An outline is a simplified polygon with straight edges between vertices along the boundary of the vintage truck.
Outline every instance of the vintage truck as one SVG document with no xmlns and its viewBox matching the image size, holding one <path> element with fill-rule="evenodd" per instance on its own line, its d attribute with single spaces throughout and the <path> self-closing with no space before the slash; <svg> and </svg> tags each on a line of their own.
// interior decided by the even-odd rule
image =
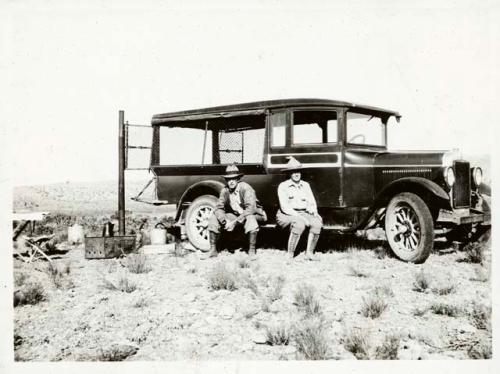
<svg viewBox="0 0 500 374">
<path fill-rule="evenodd" d="M 227 165 L 234 162 L 245 175 L 244 180 L 253 186 L 269 217 L 268 227 L 273 227 L 278 204 L 277 187 L 286 177 L 281 171 L 285 166 L 288 156 L 293 156 L 305 166 L 302 175 L 311 185 L 326 229 L 345 234 L 377 227 L 384 227 L 389 246 L 397 257 L 407 262 L 422 263 L 427 259 L 433 248 L 435 238 L 442 237 L 463 241 L 470 240 L 490 224 L 490 212 L 481 190 L 483 173 L 481 167 L 473 167 L 455 151 L 388 151 L 387 146 L 387 122 L 401 118 L 399 112 L 353 103 L 321 99 L 288 99 L 256 102 L 167 113 L 154 115 L 151 122 L 153 131 L 150 168 L 154 175 L 157 201 L 176 205 L 176 221 L 182 232 L 197 249 L 204 250 L 208 248 L 207 223 L 224 182 L 221 177 Z"/>
</svg>

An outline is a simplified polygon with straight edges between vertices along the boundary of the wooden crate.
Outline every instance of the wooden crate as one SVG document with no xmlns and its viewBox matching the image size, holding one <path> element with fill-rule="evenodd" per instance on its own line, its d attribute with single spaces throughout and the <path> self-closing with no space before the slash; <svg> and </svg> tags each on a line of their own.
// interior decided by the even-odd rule
<svg viewBox="0 0 500 374">
<path fill-rule="evenodd" d="M 85 237 L 85 259 L 97 259 L 112 258 L 120 256 L 123 253 L 127 254 L 134 250 L 135 242 L 135 236 L 116 236 L 112 237 Z"/>
</svg>

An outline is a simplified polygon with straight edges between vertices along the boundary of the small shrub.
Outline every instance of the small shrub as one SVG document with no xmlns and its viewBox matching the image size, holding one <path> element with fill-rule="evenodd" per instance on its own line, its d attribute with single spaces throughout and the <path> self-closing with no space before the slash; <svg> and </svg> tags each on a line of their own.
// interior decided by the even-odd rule
<svg viewBox="0 0 500 374">
<path fill-rule="evenodd" d="M 290 326 L 284 323 L 280 324 L 266 327 L 266 336 L 267 340 L 266 343 L 273 346 L 278 345 L 288 345 L 291 339 L 291 330 Z"/>
<path fill-rule="evenodd" d="M 432 292 L 438 295 L 442 295 L 441 296 L 450 294 L 455 292 L 456 290 L 456 285 L 454 284 L 449 284 L 447 285 L 446 285 L 439 287 L 432 288 Z"/>
<path fill-rule="evenodd" d="M 246 257 L 240 257 L 239 259 L 238 257 L 237 263 L 238 267 L 243 269 L 252 267 L 251 266 L 251 263 L 249 259 Z"/>
<path fill-rule="evenodd" d="M 27 274 L 24 272 L 15 272 L 14 275 L 14 283 L 16 287 L 20 287 L 23 286 L 28 278 L 28 274 Z"/>
<path fill-rule="evenodd" d="M 482 339 L 475 344 L 474 344 L 467 350 L 468 356 L 472 359 L 491 359 L 492 357 L 492 347 L 491 340 Z"/>
<path fill-rule="evenodd" d="M 444 303 L 435 303 L 430 306 L 430 310 L 435 314 L 440 315 L 445 315 L 451 317 L 456 317 L 460 315 L 461 314 L 461 310 L 458 306 Z"/>
<path fill-rule="evenodd" d="M 419 292 L 424 292 L 429 289 L 430 285 L 430 279 L 429 279 L 427 274 L 423 270 L 415 274 L 415 279 L 413 285 L 413 290 Z"/>
<path fill-rule="evenodd" d="M 23 305 L 27 304 L 34 305 L 42 301 L 46 300 L 46 294 L 44 289 L 42 285 L 38 282 L 27 282 L 21 290 L 17 291 L 14 295 L 14 306 Z"/>
<path fill-rule="evenodd" d="M 273 279 L 271 283 L 270 290 L 268 294 L 268 299 L 272 302 L 276 301 L 282 298 L 282 292 L 285 281 L 285 277 L 281 275 L 274 278 Z"/>
<path fill-rule="evenodd" d="M 374 249 L 374 253 L 376 258 L 382 260 L 380 259 L 384 259 L 389 256 L 388 255 L 387 249 L 383 246 L 379 246 Z"/>
<path fill-rule="evenodd" d="M 151 271 L 151 267 L 149 263 L 148 259 L 146 255 L 141 253 L 137 254 L 133 253 L 127 256 L 127 266 L 128 270 L 132 273 L 140 274 L 145 273 Z"/>
<path fill-rule="evenodd" d="M 471 242 L 464 246 L 465 257 L 464 261 L 471 263 L 478 264 L 482 264 L 484 260 L 484 243 L 480 242 Z"/>
<path fill-rule="evenodd" d="M 260 296 L 261 293 L 260 292 L 258 285 L 252 277 L 247 274 L 245 274 L 245 275 L 241 277 L 241 280 L 242 286 L 251 290 L 255 296 Z"/>
<path fill-rule="evenodd" d="M 269 313 L 270 311 L 270 304 L 266 298 L 262 298 L 261 303 L 261 310 L 264 312 Z"/>
<path fill-rule="evenodd" d="M 233 291 L 237 289 L 237 285 L 236 280 L 237 278 L 236 273 L 227 268 L 225 264 L 220 262 L 215 264 L 209 274 L 209 287 L 214 290 L 226 290 Z"/>
<path fill-rule="evenodd" d="M 413 315 L 418 317 L 422 317 L 429 309 L 424 307 L 425 308 L 423 308 L 418 307 L 413 310 Z"/>
<path fill-rule="evenodd" d="M 144 297 L 141 297 L 135 301 L 133 305 L 133 307 L 137 308 L 141 308 L 141 309 L 149 305 L 149 301 L 148 299 Z"/>
<path fill-rule="evenodd" d="M 385 337 L 384 341 L 381 346 L 377 347 L 375 351 L 375 358 L 379 360 L 396 360 L 398 357 L 398 353 L 400 341 L 400 337 L 396 335 L 389 335 Z"/>
<path fill-rule="evenodd" d="M 368 335 L 365 330 L 356 329 L 352 329 L 346 333 L 342 340 L 343 345 L 346 350 L 350 352 L 359 360 L 365 360 L 369 359 L 369 348 Z"/>
<path fill-rule="evenodd" d="M 384 285 L 380 286 L 376 286 L 374 290 L 374 294 L 380 296 L 380 297 L 384 296 L 389 297 L 393 297 L 394 295 L 394 293 L 390 285 Z"/>
<path fill-rule="evenodd" d="M 380 295 L 375 295 L 363 300 L 363 304 L 361 310 L 361 312 L 365 317 L 374 319 L 379 317 L 386 308 L 387 308 L 388 304 Z"/>
<path fill-rule="evenodd" d="M 316 315 L 321 313 L 321 306 L 319 302 L 316 298 L 314 294 L 314 290 L 311 286 L 307 285 L 300 285 L 296 290 L 294 294 L 294 304 L 301 310 L 305 312 L 306 316 Z"/>
<path fill-rule="evenodd" d="M 73 286 L 73 282 L 69 279 L 69 275 L 71 271 L 70 264 L 69 262 L 49 262 L 47 266 L 46 270 L 53 284 L 58 288 L 69 288 Z"/>
<path fill-rule="evenodd" d="M 351 265 L 350 267 L 349 265 L 349 275 L 356 277 L 365 278 L 369 277 L 369 274 Z"/>
<path fill-rule="evenodd" d="M 323 320 L 319 318 L 311 318 L 301 321 L 300 325 L 296 327 L 293 335 L 293 339 L 298 352 L 305 360 L 324 360 L 329 358 L 330 352 L 324 324 Z"/>
<path fill-rule="evenodd" d="M 490 275 L 488 270 L 480 266 L 474 268 L 475 274 L 475 276 L 470 278 L 471 281 L 483 282 L 487 282 L 490 278 Z"/>
<path fill-rule="evenodd" d="M 129 293 L 133 292 L 137 289 L 137 285 L 130 280 L 126 274 L 121 274 L 118 279 L 117 283 L 116 284 L 113 282 L 104 277 L 102 278 L 104 287 L 107 289 L 111 290 L 124 292 Z"/>
<path fill-rule="evenodd" d="M 472 308 L 471 312 L 469 314 L 469 318 L 474 326 L 478 329 L 491 331 L 491 312 L 492 314 L 491 308 L 485 305 L 474 302 Z"/>
</svg>

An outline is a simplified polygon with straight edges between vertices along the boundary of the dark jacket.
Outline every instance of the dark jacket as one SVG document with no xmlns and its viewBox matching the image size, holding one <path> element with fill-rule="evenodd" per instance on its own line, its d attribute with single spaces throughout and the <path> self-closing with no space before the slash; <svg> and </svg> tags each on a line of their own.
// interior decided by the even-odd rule
<svg viewBox="0 0 500 374">
<path fill-rule="evenodd" d="M 266 214 L 256 196 L 255 190 L 246 182 L 239 182 L 238 184 L 242 210 L 243 208 L 243 213 L 238 216 L 237 221 L 242 222 L 245 220 L 246 216 L 253 214 L 260 215 L 264 218 L 264 221 L 267 220 Z M 230 204 L 229 189 L 226 185 L 221 191 L 218 201 L 215 208 L 215 214 L 218 220 L 221 224 L 225 224 L 225 213 L 233 213 L 237 215 L 239 214 L 233 211 Z"/>
</svg>

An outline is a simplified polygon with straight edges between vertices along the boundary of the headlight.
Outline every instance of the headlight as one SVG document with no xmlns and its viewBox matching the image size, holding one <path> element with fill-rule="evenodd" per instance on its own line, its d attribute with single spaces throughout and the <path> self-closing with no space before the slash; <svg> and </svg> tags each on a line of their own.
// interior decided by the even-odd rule
<svg viewBox="0 0 500 374">
<path fill-rule="evenodd" d="M 482 169 L 479 167 L 474 167 L 473 170 L 472 174 L 474 183 L 476 187 L 479 187 L 481 185 L 483 176 Z"/>
<path fill-rule="evenodd" d="M 455 176 L 454 171 L 452 167 L 447 167 L 445 170 L 444 174 L 444 178 L 447 184 L 450 188 L 454 185 L 455 181 Z"/>
</svg>

